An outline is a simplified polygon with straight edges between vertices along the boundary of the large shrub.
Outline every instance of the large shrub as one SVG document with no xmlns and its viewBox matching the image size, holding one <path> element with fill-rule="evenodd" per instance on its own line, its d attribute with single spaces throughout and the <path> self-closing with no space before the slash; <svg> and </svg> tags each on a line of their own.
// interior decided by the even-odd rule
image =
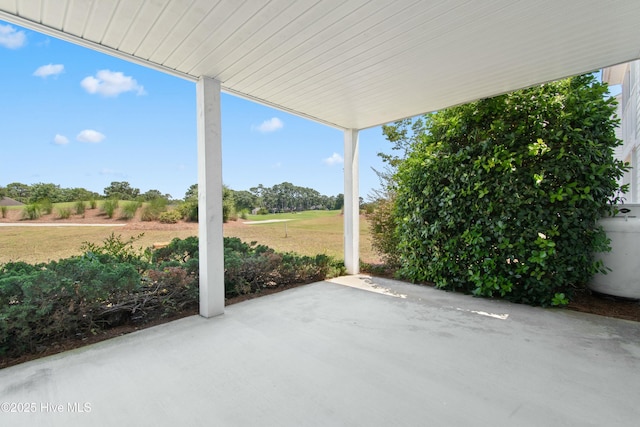
<svg viewBox="0 0 640 427">
<path fill-rule="evenodd" d="M 167 211 L 168 200 L 163 197 L 157 197 L 151 199 L 143 206 L 141 216 L 141 221 L 154 221 L 158 220 L 163 216 L 161 215 Z"/>
<path fill-rule="evenodd" d="M 126 239 L 112 234 L 98 244 L 87 242 L 82 245 L 83 255 L 54 262 L 31 265 L 22 262 L 0 265 L 0 357 L 17 357 L 26 352 L 38 352 L 64 339 L 72 337 L 82 339 L 109 328 L 126 323 L 140 324 L 195 308 L 198 304 L 199 285 L 198 238 L 175 239 L 166 247 L 153 251 L 134 248 L 134 244 L 142 235 Z M 285 285 L 321 280 L 329 274 L 342 274 L 345 267 L 326 256 L 306 257 L 288 253 L 278 253 L 266 246 L 243 242 L 236 238 L 224 238 L 226 297 L 260 292 L 266 288 L 275 288 Z"/>
<path fill-rule="evenodd" d="M 121 315 L 111 308 L 140 286 L 140 275 L 133 266 L 123 263 L 101 261 L 96 258 L 75 257 L 70 259 L 32 266 L 24 263 L 9 263 L 0 268 L 0 356 L 6 355 L 13 356 L 29 351 L 35 351 L 44 345 L 62 338 L 88 336 L 103 326 L 122 321 L 113 317 Z"/>
<path fill-rule="evenodd" d="M 330 275 L 338 275 L 343 273 L 343 265 L 324 255 L 318 255 L 314 257 L 302 256 L 291 253 L 279 253 L 264 245 L 259 245 L 255 242 L 246 243 L 235 237 L 224 237 L 225 293 L 227 297 L 259 292 L 264 289 L 299 283 L 306 283 L 324 279 Z M 185 239 L 174 238 L 168 246 L 155 250 L 153 256 L 153 262 L 158 264 L 160 268 L 175 267 L 182 267 L 191 274 L 197 274 L 199 265 L 198 260 L 198 237 L 189 237 Z"/>
<path fill-rule="evenodd" d="M 440 288 L 459 290 L 481 296 L 497 296 L 523 303 L 547 305 L 565 304 L 572 289 L 583 286 L 602 266 L 594 261 L 592 253 L 607 248 L 607 238 L 596 222 L 604 213 L 609 202 L 617 200 L 619 188 L 616 181 L 625 169 L 623 163 L 613 159 L 613 148 L 619 144 L 614 132 L 616 122 L 612 117 L 615 106 L 612 98 L 605 98 L 607 87 L 589 74 L 455 107 L 431 115 L 426 118 L 426 133 L 399 169 L 395 217 L 399 252 L 403 266 L 399 274 L 413 281 L 430 281 Z"/>
<path fill-rule="evenodd" d="M 372 247 L 381 257 L 386 266 L 394 269 L 400 267 L 401 263 L 400 256 L 397 249 L 399 242 L 398 236 L 394 233 L 395 227 L 395 219 L 394 214 L 395 198 L 378 199 L 372 206 L 371 212 L 367 213 L 366 217 L 370 225 L 370 230 Z"/>
</svg>

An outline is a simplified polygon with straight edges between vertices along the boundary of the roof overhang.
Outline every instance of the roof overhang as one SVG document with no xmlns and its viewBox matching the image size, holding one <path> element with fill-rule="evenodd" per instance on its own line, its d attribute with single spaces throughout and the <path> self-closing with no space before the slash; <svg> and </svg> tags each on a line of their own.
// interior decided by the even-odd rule
<svg viewBox="0 0 640 427">
<path fill-rule="evenodd" d="M 636 0 L 611 1 L 591 0 L 482 1 L 358 0 L 273 0 L 240 2 L 233 0 L 90 0 L 0 0 L 0 18 L 32 29 L 191 80 L 206 76 L 220 80 L 224 91 L 340 128 L 362 129 L 529 86 L 640 58 L 640 3 Z"/>
</svg>

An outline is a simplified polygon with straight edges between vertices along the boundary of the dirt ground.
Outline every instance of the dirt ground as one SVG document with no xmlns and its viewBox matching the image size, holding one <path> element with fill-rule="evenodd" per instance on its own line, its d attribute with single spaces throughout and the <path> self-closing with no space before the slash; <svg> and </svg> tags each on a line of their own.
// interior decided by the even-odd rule
<svg viewBox="0 0 640 427">
<path fill-rule="evenodd" d="M 68 223 L 91 224 L 115 224 L 120 223 L 128 229 L 137 230 L 148 230 L 197 229 L 197 223 L 180 222 L 176 224 L 162 224 L 158 222 L 144 222 L 137 218 L 131 220 L 109 219 L 99 213 L 98 209 L 86 210 L 84 217 L 75 215 L 68 219 L 56 219 L 54 214 L 44 216 L 37 220 L 21 221 L 21 210 L 9 210 L 6 218 L 0 218 L 0 223 Z M 566 309 L 609 317 L 640 322 L 640 301 L 623 299 L 614 297 L 596 294 L 588 290 L 579 290 Z M 0 369 L 30 360 L 80 347 L 104 340 L 187 316 L 197 314 L 197 309 L 193 308 L 172 318 L 162 319 L 143 325 L 125 325 L 99 333 L 94 336 L 82 340 L 72 339 L 62 341 L 51 347 L 46 349 L 39 353 L 22 356 L 18 359 L 8 359 L 0 358 Z M 294 286 L 290 286 L 257 295 L 244 296 L 232 299 L 226 301 L 226 305 L 237 303 L 245 300 L 288 289 Z M 241 221 L 233 221 L 224 225 L 224 227 L 249 227 Z"/>
</svg>

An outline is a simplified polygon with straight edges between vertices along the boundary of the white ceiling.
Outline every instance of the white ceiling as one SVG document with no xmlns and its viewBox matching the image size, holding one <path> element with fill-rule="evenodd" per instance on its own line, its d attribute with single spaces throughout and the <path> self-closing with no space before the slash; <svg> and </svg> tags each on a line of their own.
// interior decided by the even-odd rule
<svg viewBox="0 0 640 427">
<path fill-rule="evenodd" d="M 297 0 L 0 0 L 0 19 L 40 31 L 151 66 L 193 80 L 203 75 L 218 79 L 226 91 L 341 128 L 362 129 L 477 99 L 635 59 L 640 57 L 640 0 L 631 0 Z"/>
</svg>

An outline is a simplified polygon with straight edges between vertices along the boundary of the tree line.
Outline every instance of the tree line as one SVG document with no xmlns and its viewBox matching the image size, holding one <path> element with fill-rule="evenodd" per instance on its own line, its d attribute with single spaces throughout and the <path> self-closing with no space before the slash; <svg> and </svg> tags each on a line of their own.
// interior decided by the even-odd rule
<svg viewBox="0 0 640 427">
<path fill-rule="evenodd" d="M 337 210 L 342 209 L 344 201 L 343 193 L 333 196 L 322 195 L 316 190 L 310 188 L 297 186 L 288 182 L 284 182 L 268 188 L 261 184 L 248 190 L 235 191 L 224 185 L 223 193 L 225 206 L 236 212 L 262 210 L 269 213 L 298 211 L 314 209 L 324 209 Z M 9 183 L 5 187 L 0 186 L 0 198 L 5 197 L 13 199 L 26 204 L 39 202 L 45 200 L 54 203 L 108 199 L 147 201 L 158 199 L 174 200 L 170 194 L 165 194 L 154 188 L 143 193 L 126 181 L 113 181 L 109 186 L 105 187 L 102 194 L 79 187 L 69 188 L 63 188 L 56 184 L 50 183 L 37 183 L 30 185 L 18 182 Z M 193 184 L 187 190 L 183 199 L 178 200 L 197 202 L 198 196 L 198 184 Z"/>
<path fill-rule="evenodd" d="M 284 182 L 268 188 L 261 184 L 248 190 L 235 191 L 224 185 L 223 192 L 223 203 L 227 206 L 231 205 L 236 212 L 260 210 L 270 213 L 286 212 L 310 210 L 341 210 L 345 201 L 342 193 L 335 196 L 326 196 L 311 188 L 296 186 L 288 182 Z M 198 185 L 194 183 L 185 194 L 185 200 L 192 200 L 197 199 Z"/>
</svg>

